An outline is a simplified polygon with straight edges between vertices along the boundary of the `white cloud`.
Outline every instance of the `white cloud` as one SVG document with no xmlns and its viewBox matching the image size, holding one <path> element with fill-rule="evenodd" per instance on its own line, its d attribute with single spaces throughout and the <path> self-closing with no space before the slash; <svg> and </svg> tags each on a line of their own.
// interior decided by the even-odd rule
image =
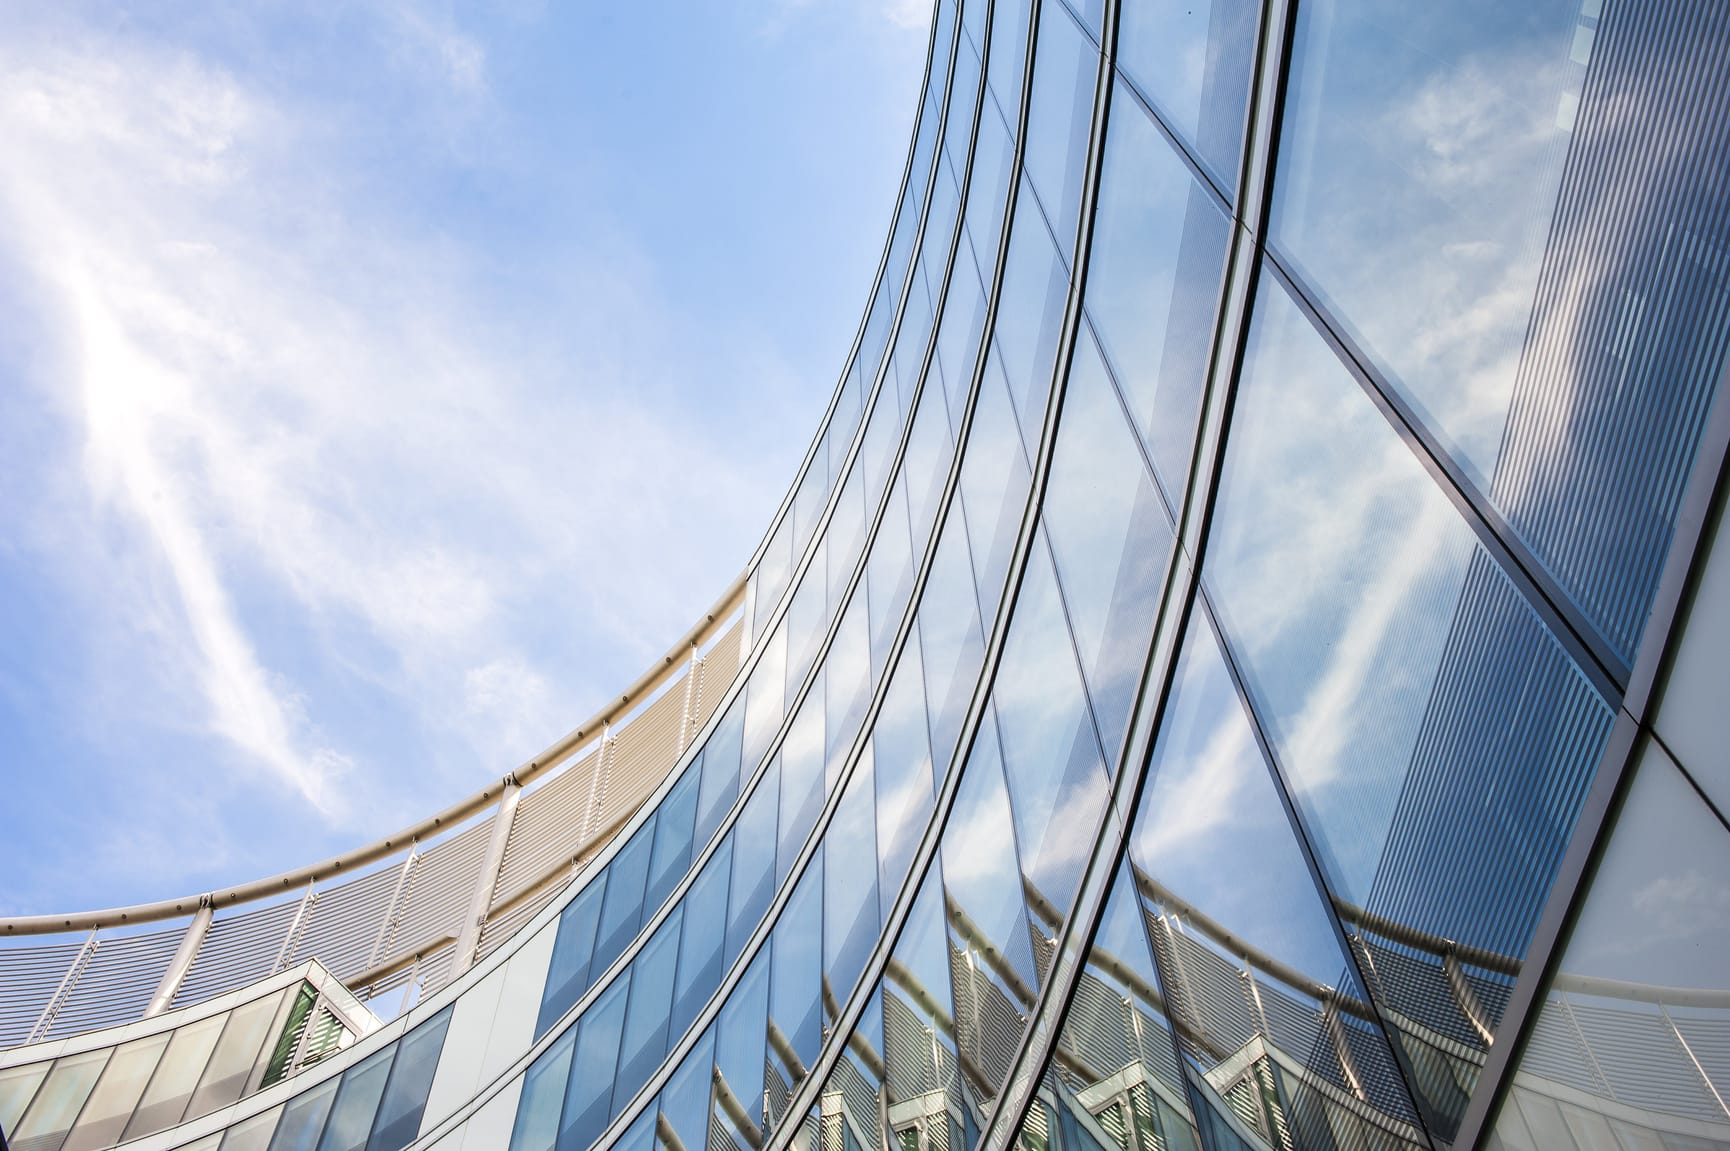
<svg viewBox="0 0 1730 1151">
<path fill-rule="evenodd" d="M 375 817 L 376 769 L 312 703 L 306 663 L 330 665 L 393 696 L 429 734 L 453 734 L 493 771 L 531 753 L 614 684 L 577 685 L 590 699 L 554 699 L 544 655 L 532 651 L 546 634 L 598 633 L 627 648 L 655 651 L 713 591 L 690 594 L 668 553 L 703 544 L 686 526 L 705 498 L 754 521 L 765 477 L 741 471 L 700 432 L 631 391 L 631 383 L 675 371 L 674 356 L 640 356 L 627 337 L 674 327 L 623 243 L 617 260 L 585 265 L 570 290 L 571 333 L 530 340 L 468 283 L 463 262 L 439 236 L 417 235 L 368 203 L 331 149 L 332 124 L 207 60 L 81 28 L 0 49 L 0 256 L 33 286 L 55 350 L 30 378 L 75 433 L 85 500 L 53 511 L 123 568 L 102 579 L 146 627 L 147 659 L 132 651 L 95 674 L 123 678 L 127 663 L 167 659 L 184 714 L 150 720 L 204 729 L 338 826 Z M 389 10 L 408 47 L 459 102 L 485 99 L 486 53 L 452 27 L 403 4 Z M 605 559 L 625 556 L 647 571 L 628 577 Z M 705 476 L 700 500 L 691 497 L 691 474 Z M 585 350 L 573 364 L 563 339 Z"/>
</svg>

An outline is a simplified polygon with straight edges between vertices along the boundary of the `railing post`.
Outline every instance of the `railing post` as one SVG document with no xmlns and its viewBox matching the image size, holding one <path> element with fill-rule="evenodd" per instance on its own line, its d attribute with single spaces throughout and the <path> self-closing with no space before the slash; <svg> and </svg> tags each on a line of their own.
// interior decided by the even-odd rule
<svg viewBox="0 0 1730 1151">
<path fill-rule="evenodd" d="M 207 894 L 201 898 L 199 907 L 183 934 L 176 952 L 164 973 L 152 998 L 144 1011 L 143 1018 L 151 1018 L 168 1009 L 183 983 L 209 930 L 214 916 L 210 898 Z"/>
<path fill-rule="evenodd" d="M 59 1012 L 75 987 L 80 976 L 98 947 L 97 929 L 93 929 L 86 938 L 50 999 L 26 1039 L 26 1043 L 34 1043 L 46 1038 L 47 1034 Z"/>
<path fill-rule="evenodd" d="M 304 927 L 308 910 L 317 900 L 315 885 L 309 880 L 306 890 L 298 904 L 272 969 L 272 974 L 282 971 L 289 965 Z"/>
<path fill-rule="evenodd" d="M 692 642 L 687 671 L 682 715 L 676 757 L 683 754 L 692 730 L 696 706 L 700 700 L 698 693 L 698 678 L 702 663 L 698 656 L 697 644 Z"/>
<path fill-rule="evenodd" d="M 513 774 L 504 778 L 504 787 L 495 817 L 488 849 L 477 876 L 468 911 L 459 931 L 451 976 L 454 980 L 472 966 L 486 919 L 496 888 L 522 789 Z"/>
</svg>

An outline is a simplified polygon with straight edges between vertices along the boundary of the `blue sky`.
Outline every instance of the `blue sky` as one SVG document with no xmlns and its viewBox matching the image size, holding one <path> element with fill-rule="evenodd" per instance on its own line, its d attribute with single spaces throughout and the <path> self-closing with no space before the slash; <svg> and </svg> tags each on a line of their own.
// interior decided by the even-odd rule
<svg viewBox="0 0 1730 1151">
<path fill-rule="evenodd" d="M 760 3 L 356 3 L 135 4 L 107 2 L 10 7 L 0 45 L 0 641 L 1 915 L 68 910 L 190 893 L 286 868 L 375 836 L 491 781 L 585 716 L 669 645 L 743 566 L 791 478 L 843 364 L 888 226 L 923 67 L 928 7 L 913 0 L 764 0 Z"/>
</svg>

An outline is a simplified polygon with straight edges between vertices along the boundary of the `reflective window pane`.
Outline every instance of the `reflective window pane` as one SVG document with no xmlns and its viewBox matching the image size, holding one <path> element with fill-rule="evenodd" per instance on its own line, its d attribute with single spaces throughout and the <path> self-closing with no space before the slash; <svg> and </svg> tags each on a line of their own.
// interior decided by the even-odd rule
<svg viewBox="0 0 1730 1151">
<path fill-rule="evenodd" d="M 186 1114 L 187 1119 L 198 1117 L 240 1099 L 266 1042 L 272 1038 L 272 1027 L 283 999 L 291 992 L 285 991 L 236 1008 L 231 1013 L 199 1086 L 194 1092 Z"/>
<path fill-rule="evenodd" d="M 269 1151 L 314 1151 L 341 1080 L 332 1078 L 289 1100 L 285 1105 L 270 1142 Z"/>
<path fill-rule="evenodd" d="M 669 1146 L 682 1146 L 688 1149 L 704 1147 L 708 1136 L 715 1028 L 711 1027 L 674 1072 L 660 1096 L 659 1120 L 678 1142 L 662 1139 Z"/>
<path fill-rule="evenodd" d="M 740 780 L 747 779 L 756 768 L 784 717 L 787 658 L 787 623 L 785 619 L 769 640 L 757 664 L 751 673 L 743 694 L 745 705 Z"/>
<path fill-rule="evenodd" d="M 861 863 L 877 859 L 874 773 L 868 759 L 855 770 L 835 810 L 823 839 L 825 886 L 823 896 L 823 973 L 837 1002 L 845 998 L 859 978 L 879 927 L 877 869 Z"/>
<path fill-rule="evenodd" d="M 49 1060 L 19 1067 L 0 1069 L 0 1130 L 15 1132 L 20 1119 L 51 1068 Z"/>
<path fill-rule="evenodd" d="M 635 934 L 642 919 L 644 894 L 651 854 L 655 822 L 652 818 L 637 830 L 609 864 L 607 888 L 602 908 L 591 969 L 591 980 L 601 974 L 623 951 Z"/>
<path fill-rule="evenodd" d="M 745 1145 L 760 1146 L 763 1117 L 763 1093 L 771 948 L 760 950 L 728 998 L 718 1018 L 716 1047 L 714 1053 L 717 1111 Z"/>
<path fill-rule="evenodd" d="M 1026 64 L 1029 23 L 1029 4 L 1024 0 L 996 0 L 992 7 L 988 68 L 989 86 L 997 102 L 999 114 L 1009 126 L 1018 124 L 1022 83 Z"/>
<path fill-rule="evenodd" d="M 934 761 L 948 767 L 983 659 L 983 642 L 963 516 L 952 511 L 939 540 L 917 615 Z"/>
<path fill-rule="evenodd" d="M 730 839 L 715 852 L 693 884 L 684 902 L 684 916 L 677 981 L 669 1027 L 669 1039 L 682 1035 L 719 983 L 726 927 L 727 893 L 731 869 L 732 843 Z"/>
<path fill-rule="evenodd" d="M 813 858 L 784 907 L 773 936 L 767 1039 L 769 1046 L 768 1091 L 771 1114 L 780 1115 L 791 1092 L 803 1081 L 820 1050 L 823 1023 L 821 950 L 822 934 L 823 861 L 820 855 Z"/>
<path fill-rule="evenodd" d="M 1108 768 L 1113 769 L 1152 637 L 1161 583 L 1172 541 L 1172 529 L 1092 338 L 1083 331 L 1073 358 L 1041 517 L 1054 554 L 1069 622 L 1080 656 Z"/>
<path fill-rule="evenodd" d="M 686 872 L 693 851 L 692 832 L 700 780 L 698 772 L 686 771 L 657 807 L 654 844 L 644 901 L 646 910 L 658 908 Z"/>
<path fill-rule="evenodd" d="M 633 974 L 627 969 L 601 996 L 581 1019 L 563 1106 L 557 1145 L 558 1151 L 585 1151 L 603 1131 L 610 1117 L 609 1110 L 626 1007 Z"/>
<path fill-rule="evenodd" d="M 1458 1032 L 1459 1022 L 1425 984 L 1443 975 L 1438 939 L 1476 949 L 1478 972 L 1505 990 L 1520 964 L 1610 727 L 1611 712 L 1413 456 L 1284 293 L 1262 281 L 1203 575 L 1342 915 L 1375 960 L 1365 970 L 1401 971 L 1369 987 L 1418 1028 L 1393 1036 L 1416 1052 L 1430 1045 L 1422 1031 Z M 1439 1083 L 1425 1105 L 1445 1139 L 1462 1110 L 1457 1092 Z M 1485 1004 L 1486 1031 L 1500 1020 L 1499 998 Z M 1482 1049 L 1486 1040 L 1469 1027 L 1461 1037 Z M 1463 795 L 1481 797 L 1470 805 L 1436 798 Z"/>
<path fill-rule="evenodd" d="M 705 743 L 702 755 L 702 778 L 693 840 L 699 844 L 706 844 L 736 799 L 740 782 L 745 693 L 741 693 L 729 707 Z M 753 760 L 750 771 L 757 766 Z"/>
<path fill-rule="evenodd" d="M 682 914 L 682 903 L 656 930 L 633 960 L 632 988 L 623 1030 L 617 1072 L 613 1086 L 612 1115 L 616 1116 L 646 1081 L 665 1055 L 668 1041 L 668 1022 L 678 957 Z"/>
<path fill-rule="evenodd" d="M 1071 258 L 1076 232 L 1100 54 L 1062 2 L 1042 3 L 1024 164 L 1066 261 Z"/>
<path fill-rule="evenodd" d="M 1004 270 L 993 340 L 1014 404 L 1020 429 L 1029 457 L 1034 454 L 1051 386 L 1068 291 L 1068 275 L 1035 199 L 1026 193 L 1025 183 L 1017 202 L 1008 258 Z"/>
<path fill-rule="evenodd" d="M 396 1051 L 396 1045 L 392 1044 L 368 1056 L 345 1071 L 319 1145 L 319 1151 L 364 1151 Z"/>
<path fill-rule="evenodd" d="M 1200 411 L 1229 237 L 1229 222 L 1223 210 L 1197 183 L 1133 97 L 1119 82 L 1107 133 L 1084 299 L 1105 357 L 1129 407 L 1134 425 L 1147 443 L 1158 478 L 1172 508 L 1181 505 Z"/>
<path fill-rule="evenodd" d="M 409 1032 L 398 1044 L 397 1052 L 367 1147 L 369 1151 L 398 1151 L 414 1140 L 418 1132 L 453 1010 L 454 1003 Z"/>
<path fill-rule="evenodd" d="M 151 1081 L 123 1137 L 129 1140 L 179 1123 L 219 1039 L 226 1017 L 219 1015 L 176 1029 Z"/>
<path fill-rule="evenodd" d="M 284 1108 L 280 1105 L 257 1115 L 241 1121 L 228 1129 L 223 1135 L 220 1145 L 221 1151 L 266 1151 Z"/>
<path fill-rule="evenodd" d="M 1152 101 L 1174 131 L 1189 143 L 1216 181 L 1229 193 L 1236 187 L 1260 9 L 1255 0 L 1131 0 L 1123 6 L 1118 31 L 1118 65 Z"/>
<path fill-rule="evenodd" d="M 781 766 L 776 871 L 777 883 L 786 876 L 814 826 L 824 802 L 825 756 L 822 672 L 790 726 L 779 755 Z"/>
<path fill-rule="evenodd" d="M 1403 398 L 1621 657 L 1631 664 L 1668 546 L 1683 484 L 1730 346 L 1730 292 L 1723 255 L 1730 233 L 1721 181 L 1723 151 L 1730 142 L 1729 93 L 1698 78 L 1722 71 L 1725 37 L 1721 9 L 1684 2 L 1621 5 L 1555 0 L 1510 6 L 1482 0 L 1415 10 L 1379 0 L 1301 8 L 1276 190 L 1274 235 Z"/>
<path fill-rule="evenodd" d="M 909 536 L 903 485 L 898 483 L 887 499 L 877 533 L 873 540 L 865 581 L 871 632 L 870 650 L 873 680 L 882 674 L 892 642 L 904 616 L 911 593 L 915 571 Z"/>
<path fill-rule="evenodd" d="M 62 1147 L 62 1151 L 91 1151 L 117 1144 L 169 1039 L 169 1035 L 164 1033 L 117 1046 L 78 1117 L 75 1125 Z"/>
<path fill-rule="evenodd" d="M 776 824 L 779 805 L 780 756 L 776 756 L 741 813 L 732 832 L 733 853 L 726 942 L 726 965 L 730 965 L 766 911 L 773 892 L 776 845 Z"/>
<path fill-rule="evenodd" d="M 1042 537 L 1032 549 L 992 691 L 1021 865 L 1042 938 L 1054 938 L 1072 903 L 1107 796 L 1107 780 L 1057 586 Z"/>
<path fill-rule="evenodd" d="M 1277 1096 L 1246 1121 L 1263 1141 L 1279 1141 L 1282 1131 L 1300 1148 L 1332 1148 L 1331 1132 L 1355 1131 L 1366 1144 L 1424 1146 L 1426 1140 L 1394 1059 L 1315 885 L 1204 614 L 1192 617 L 1130 842 L 1133 879 L 1183 1050 L 1211 1091 L 1229 1100 L 1245 1091 L 1267 1095 L 1267 1084 L 1278 1085 Z"/>
<path fill-rule="evenodd" d="M 589 986 L 590 962 L 606 886 L 607 871 L 594 876 L 584 889 L 561 913 L 535 1033 L 538 1038 L 571 1008 Z"/>
<path fill-rule="evenodd" d="M 1018 430 L 1015 415 L 1000 372 L 993 369 L 1000 359 L 994 349 L 988 362 L 962 465 L 960 486 L 981 614 L 986 618 L 994 617 L 1004 586 L 1023 514 L 1031 475 Z"/>
<path fill-rule="evenodd" d="M 876 788 L 877 844 L 880 889 L 885 893 L 885 904 L 900 888 L 933 803 L 932 763 L 918 644 L 911 643 L 905 646 L 877 717 L 867 753 L 871 757 Z"/>
<path fill-rule="evenodd" d="M 941 848 L 951 946 L 966 958 L 958 968 L 954 1017 L 971 1021 L 962 1038 L 962 1052 L 983 1070 L 986 1083 L 994 1088 L 1006 1076 L 1013 1046 L 1002 1041 L 1003 1034 L 1019 1037 L 1037 992 L 1038 980 L 1015 840 L 1013 814 L 1005 788 L 994 728 L 988 716 L 974 744 L 944 832 Z"/>
<path fill-rule="evenodd" d="M 1495 1127 L 1496 1145 L 1508 1151 L 1618 1147 L 1730 1147 L 1730 1120 L 1723 1103 L 1730 1090 L 1725 1038 L 1730 1035 L 1730 913 L 1723 876 L 1730 873 L 1730 832 L 1656 743 L 1647 746 L 1539 1015 Z"/>
<path fill-rule="evenodd" d="M 571 1027 L 525 1071 L 509 1151 L 552 1151 L 557 1139 L 561 1113 L 578 1027 Z"/>
</svg>

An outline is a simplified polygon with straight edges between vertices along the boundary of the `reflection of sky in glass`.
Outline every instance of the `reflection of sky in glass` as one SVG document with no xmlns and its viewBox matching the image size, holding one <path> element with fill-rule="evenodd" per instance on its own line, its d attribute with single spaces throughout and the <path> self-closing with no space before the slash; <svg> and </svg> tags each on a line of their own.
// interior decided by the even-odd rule
<svg viewBox="0 0 1730 1151">
<path fill-rule="evenodd" d="M 1259 4 L 1252 0 L 1146 0 L 1125 5 L 1119 23 L 1118 66 L 1152 99 L 1175 132 L 1186 138 L 1228 193 L 1235 185 L 1243 134 Z"/>
<path fill-rule="evenodd" d="M 1341 986 L 1345 965 L 1321 902 L 1209 626 L 1197 616 L 1190 625 L 1175 685 L 1149 769 L 1149 779 L 1132 836 L 1132 857 L 1152 878 L 1254 947 L 1331 986 Z"/>
<path fill-rule="evenodd" d="M 1258 298 L 1205 567 L 1206 580 L 1299 799 L 1313 814 L 1321 851 L 1346 897 L 1362 901 L 1379 861 L 1474 542 L 1446 499 L 1284 293 L 1266 283 Z"/>
<path fill-rule="evenodd" d="M 1160 480 L 1174 504 L 1181 499 L 1197 420 L 1229 230 L 1226 214 L 1199 186 L 1133 96 L 1120 85 L 1114 97 L 1103 162 L 1085 296 L 1087 312 L 1140 432 L 1146 436 Z"/>
<path fill-rule="evenodd" d="M 1061 3 L 1043 4 L 1024 163 L 1067 261 L 1074 241 L 1098 67 L 1098 52 Z"/>
<path fill-rule="evenodd" d="M 1730 990 L 1730 885 L 1730 834 L 1660 748 L 1652 744 L 1643 755 L 1633 787 L 1616 822 L 1611 839 L 1560 966 L 1564 973 L 1669 987 Z"/>
<path fill-rule="evenodd" d="M 1581 26 L 1580 0 L 1474 1 L 1416 6 L 1393 0 L 1325 0 L 1300 6 L 1274 210 L 1274 241 L 1298 261 L 1419 409 L 1483 487 L 1494 473 L 1592 38 Z"/>
</svg>

